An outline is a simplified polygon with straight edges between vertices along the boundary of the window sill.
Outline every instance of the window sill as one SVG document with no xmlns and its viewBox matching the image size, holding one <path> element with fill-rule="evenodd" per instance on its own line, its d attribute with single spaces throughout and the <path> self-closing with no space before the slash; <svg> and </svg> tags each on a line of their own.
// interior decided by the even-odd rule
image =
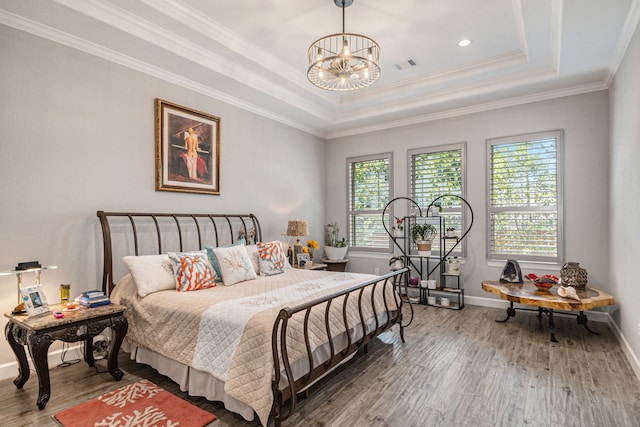
<svg viewBox="0 0 640 427">
<path fill-rule="evenodd" d="M 549 271 L 560 272 L 562 266 L 554 263 L 541 263 L 522 261 L 518 261 L 521 270 L 540 270 Z M 507 261 L 493 261 L 489 260 L 486 264 L 490 267 L 497 267 L 504 268 Z"/>
</svg>

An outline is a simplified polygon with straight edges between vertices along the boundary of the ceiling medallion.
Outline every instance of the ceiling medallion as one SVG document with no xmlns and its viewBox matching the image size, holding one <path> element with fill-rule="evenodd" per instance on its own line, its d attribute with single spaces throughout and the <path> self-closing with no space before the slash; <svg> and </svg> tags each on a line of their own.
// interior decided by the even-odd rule
<svg viewBox="0 0 640 427">
<path fill-rule="evenodd" d="M 380 49 L 378 44 L 372 39 L 362 35 L 345 32 L 345 8 L 352 4 L 354 0 L 334 0 L 335 5 L 342 8 L 342 33 L 329 35 L 317 40 L 309 47 L 308 52 L 309 67 L 307 73 L 307 77 L 311 83 L 320 88 L 333 91 L 349 91 L 371 86 L 380 76 L 380 69 L 379 65 Z"/>
</svg>

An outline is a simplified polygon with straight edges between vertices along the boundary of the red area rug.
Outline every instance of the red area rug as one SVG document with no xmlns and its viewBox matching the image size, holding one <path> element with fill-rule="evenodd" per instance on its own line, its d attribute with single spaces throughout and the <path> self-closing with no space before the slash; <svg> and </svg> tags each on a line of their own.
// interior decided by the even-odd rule
<svg viewBox="0 0 640 427">
<path fill-rule="evenodd" d="M 141 380 L 98 397 L 89 401 L 57 413 L 53 417 L 61 425 L 65 427 L 108 426 L 128 426 L 132 427 L 141 426 L 173 427 L 177 426 L 188 427 L 202 427 L 216 419 L 214 415 L 172 394 L 147 380 Z"/>
</svg>

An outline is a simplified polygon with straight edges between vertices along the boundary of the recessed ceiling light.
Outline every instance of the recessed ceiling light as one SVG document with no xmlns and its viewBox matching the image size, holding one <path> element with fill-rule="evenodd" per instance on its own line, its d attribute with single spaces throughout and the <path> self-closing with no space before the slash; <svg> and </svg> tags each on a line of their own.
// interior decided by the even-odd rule
<svg viewBox="0 0 640 427">
<path fill-rule="evenodd" d="M 466 47 L 472 44 L 472 41 L 469 39 L 463 39 L 458 42 L 458 46 L 461 47 Z"/>
</svg>

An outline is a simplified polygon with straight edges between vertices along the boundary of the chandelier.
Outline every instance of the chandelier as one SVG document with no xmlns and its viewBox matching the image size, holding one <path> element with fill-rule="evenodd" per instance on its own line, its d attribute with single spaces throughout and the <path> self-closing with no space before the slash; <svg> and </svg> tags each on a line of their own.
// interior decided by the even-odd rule
<svg viewBox="0 0 640 427">
<path fill-rule="evenodd" d="M 308 57 L 309 65 L 307 76 L 310 82 L 320 88 L 333 91 L 349 91 L 371 86 L 380 76 L 379 60 L 380 49 L 377 43 L 369 37 L 345 32 L 345 8 L 352 4 L 354 0 L 334 0 L 335 5 L 342 8 L 342 33 L 329 35 L 315 41 L 308 49 Z"/>
</svg>

